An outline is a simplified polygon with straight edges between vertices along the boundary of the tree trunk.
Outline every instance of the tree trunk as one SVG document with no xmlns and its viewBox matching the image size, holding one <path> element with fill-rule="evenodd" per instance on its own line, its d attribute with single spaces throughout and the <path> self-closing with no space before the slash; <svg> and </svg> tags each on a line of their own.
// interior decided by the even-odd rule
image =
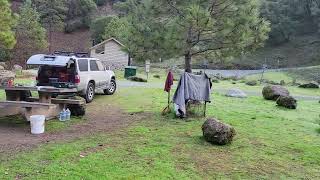
<svg viewBox="0 0 320 180">
<path fill-rule="evenodd" d="M 192 73 L 191 63 L 192 57 L 190 52 L 187 52 L 185 55 L 185 72 Z"/>
<path fill-rule="evenodd" d="M 48 49 L 49 47 L 49 53 L 51 53 L 52 49 L 51 45 L 52 41 L 52 26 L 50 22 L 49 27 L 49 40 L 48 47 L 49 45 Z"/>
</svg>

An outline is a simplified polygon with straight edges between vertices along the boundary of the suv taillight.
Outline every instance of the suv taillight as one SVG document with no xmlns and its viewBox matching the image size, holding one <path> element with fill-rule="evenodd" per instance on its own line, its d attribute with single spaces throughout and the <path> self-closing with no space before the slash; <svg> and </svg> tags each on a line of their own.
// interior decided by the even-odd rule
<svg viewBox="0 0 320 180">
<path fill-rule="evenodd" d="M 75 77 L 75 83 L 78 84 L 80 83 L 80 77 L 81 76 L 77 75 Z"/>
</svg>

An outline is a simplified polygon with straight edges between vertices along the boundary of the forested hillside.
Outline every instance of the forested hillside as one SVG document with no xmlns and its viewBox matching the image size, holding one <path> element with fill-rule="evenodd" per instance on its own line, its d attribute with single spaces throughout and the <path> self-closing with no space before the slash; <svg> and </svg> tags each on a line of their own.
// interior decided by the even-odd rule
<svg viewBox="0 0 320 180">
<path fill-rule="evenodd" d="M 158 60 L 160 52 L 163 59 L 172 58 L 173 53 L 179 54 L 176 50 L 170 54 L 162 53 L 154 45 L 167 38 L 154 39 L 160 34 L 157 28 L 152 30 L 152 26 L 160 25 L 162 23 L 150 23 L 160 21 L 155 13 L 163 15 L 165 10 L 170 10 L 156 1 L 147 1 L 127 0 L 54 0 L 50 1 L 40 0 L 12 0 L 10 6 L 15 15 L 16 22 L 11 25 L 16 40 L 14 47 L 0 45 L 0 61 L 9 61 L 13 63 L 23 64 L 26 58 L 32 54 L 43 52 L 51 52 L 55 50 L 86 51 L 94 43 L 98 43 L 107 38 L 114 36 L 126 43 L 134 51 L 141 53 L 141 57 Z M 239 40 L 242 44 L 234 47 L 219 51 L 200 53 L 192 58 L 200 61 L 193 60 L 194 65 L 201 65 L 204 59 L 208 61 L 211 68 L 259 68 L 265 63 L 272 67 L 284 67 L 316 65 L 320 63 L 318 50 L 320 46 L 319 32 L 320 24 L 320 0 L 264 0 L 258 1 L 245 1 L 253 7 L 258 7 L 258 15 L 271 25 L 268 34 L 268 38 L 262 47 L 259 41 L 265 39 L 259 35 L 252 36 L 245 32 L 239 33 L 231 41 Z M 175 3 L 179 9 L 187 8 L 193 1 L 170 1 Z M 144 32 L 141 37 L 139 33 L 131 34 L 127 31 L 136 25 L 141 26 L 139 31 Z M 244 45 L 250 41 L 251 37 L 258 37 L 263 39 L 258 40 L 254 47 L 249 44 Z M 134 15 L 144 17 L 154 17 L 154 20 L 140 18 L 141 21 L 134 22 Z M 134 12 L 135 8 L 142 8 L 144 14 Z M 235 17 L 228 19 L 231 24 L 241 20 L 236 20 Z M 202 19 L 206 18 L 205 14 L 197 14 Z M 26 23 L 34 25 L 25 29 Z M 171 35 L 175 35 L 177 31 L 171 31 Z M 155 32 L 150 33 L 145 30 L 149 29 Z M 178 4 L 183 2 L 187 2 L 186 5 Z M 147 2 L 151 2 L 152 6 L 148 6 Z M 147 35 L 152 35 L 150 40 Z M 240 39 L 246 38 L 246 42 Z M 249 20 L 248 17 L 241 18 Z M 242 26 L 235 26 L 239 29 Z M 24 17 L 27 12 L 28 16 Z M 140 4 L 144 4 L 143 8 Z"/>
<path fill-rule="evenodd" d="M 319 52 L 320 44 L 319 38 L 320 18 L 320 0 L 264 0 L 261 9 L 261 16 L 262 16 L 271 22 L 271 31 L 269 34 L 269 39 L 266 44 L 265 48 L 263 48 L 256 53 L 245 57 L 248 59 L 247 64 L 261 64 L 266 62 L 273 67 L 281 66 L 279 67 L 293 66 L 299 66 L 320 65 L 320 56 Z"/>
</svg>

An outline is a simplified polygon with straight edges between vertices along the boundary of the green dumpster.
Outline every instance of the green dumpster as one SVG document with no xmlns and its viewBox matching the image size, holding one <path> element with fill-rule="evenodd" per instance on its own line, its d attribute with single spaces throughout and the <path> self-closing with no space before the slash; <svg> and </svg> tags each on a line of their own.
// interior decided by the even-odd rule
<svg viewBox="0 0 320 180">
<path fill-rule="evenodd" d="M 126 78 L 134 76 L 136 76 L 137 71 L 137 67 L 135 66 L 129 66 L 125 67 L 125 72 L 124 77 Z"/>
</svg>

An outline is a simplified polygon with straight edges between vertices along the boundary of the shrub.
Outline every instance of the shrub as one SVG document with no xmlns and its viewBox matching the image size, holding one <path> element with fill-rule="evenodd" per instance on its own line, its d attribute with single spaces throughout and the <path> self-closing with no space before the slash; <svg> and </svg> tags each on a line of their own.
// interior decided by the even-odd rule
<svg viewBox="0 0 320 180">
<path fill-rule="evenodd" d="M 67 33 L 71 33 L 79 29 L 83 28 L 87 28 L 88 26 L 84 24 L 81 20 L 73 20 L 75 21 L 70 21 L 65 24 L 65 29 L 63 30 Z"/>
<path fill-rule="evenodd" d="M 251 86 L 256 86 L 258 84 L 256 80 L 251 80 L 253 81 L 248 81 L 247 80 L 246 85 Z"/>
<path fill-rule="evenodd" d="M 220 81 L 218 79 L 214 78 L 210 81 L 212 81 L 212 83 L 219 83 Z"/>
<path fill-rule="evenodd" d="M 106 4 L 106 0 L 95 0 L 95 2 L 97 5 L 98 6 L 102 6 Z"/>
<path fill-rule="evenodd" d="M 159 79 L 161 78 L 160 75 L 155 75 L 152 77 Z"/>
</svg>

